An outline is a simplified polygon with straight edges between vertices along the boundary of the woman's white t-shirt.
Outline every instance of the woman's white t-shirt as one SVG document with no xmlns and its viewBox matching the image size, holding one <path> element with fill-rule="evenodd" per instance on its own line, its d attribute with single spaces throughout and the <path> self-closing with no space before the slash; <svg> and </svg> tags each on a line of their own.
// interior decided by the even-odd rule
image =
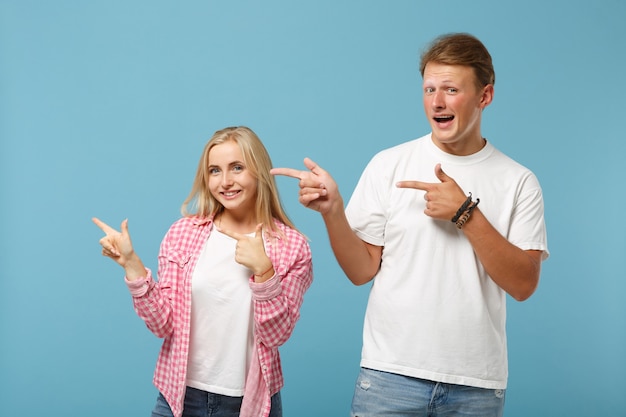
<svg viewBox="0 0 626 417">
<path fill-rule="evenodd" d="M 253 350 L 253 316 L 252 295 L 249 283 L 252 272 L 247 268 L 235 262 L 235 255 L 236 240 L 213 229 L 198 259 L 192 278 L 192 302 L 190 344 L 187 372 L 187 385 L 199 389 L 213 393 L 230 396 L 243 396 L 246 378 Z"/>
</svg>

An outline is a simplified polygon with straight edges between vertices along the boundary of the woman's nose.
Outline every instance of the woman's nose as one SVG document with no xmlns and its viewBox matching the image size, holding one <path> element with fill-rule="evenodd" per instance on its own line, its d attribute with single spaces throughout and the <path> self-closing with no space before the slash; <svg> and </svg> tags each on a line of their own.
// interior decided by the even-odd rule
<svg viewBox="0 0 626 417">
<path fill-rule="evenodd" d="M 225 186 L 229 186 L 233 184 L 233 180 L 230 174 L 231 173 L 225 172 L 222 177 L 222 185 Z"/>
</svg>

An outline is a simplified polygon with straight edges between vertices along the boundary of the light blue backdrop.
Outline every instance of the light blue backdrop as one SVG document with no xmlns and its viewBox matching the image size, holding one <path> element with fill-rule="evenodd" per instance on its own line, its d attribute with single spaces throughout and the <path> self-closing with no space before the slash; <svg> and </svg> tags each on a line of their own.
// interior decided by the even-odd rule
<svg viewBox="0 0 626 417">
<path fill-rule="evenodd" d="M 302 167 L 302 157 L 310 156 L 334 175 L 347 199 L 368 159 L 380 149 L 420 136 L 429 130 L 421 106 L 418 54 L 427 41 L 444 32 L 469 31 L 482 39 L 493 54 L 497 76 L 495 100 L 485 113 L 484 133 L 498 148 L 534 170 L 544 187 L 551 257 L 545 264 L 538 293 L 522 304 L 509 299 L 510 378 L 506 416 L 614 416 L 626 414 L 626 275 L 623 264 L 626 251 L 625 122 L 626 2 L 618 0 L 582 1 L 349 1 L 58 1 L 0 0 L 0 338 L 0 415 L 148 416 L 157 394 L 150 381 L 160 343 L 134 314 L 119 266 L 100 256 L 100 231 L 89 221 L 94 214 L 116 226 L 127 216 L 137 250 L 151 267 L 156 267 L 157 247 L 189 190 L 201 148 L 215 130 L 233 124 L 247 124 L 263 138 L 277 166 Z M 296 181 L 281 177 L 279 184 L 289 214 L 311 239 L 316 280 L 306 297 L 299 326 L 282 351 L 286 380 L 283 396 L 286 416 L 347 416 L 359 361 L 361 329 L 368 288 L 349 285 L 330 252 L 320 217 L 298 205 Z"/>
</svg>

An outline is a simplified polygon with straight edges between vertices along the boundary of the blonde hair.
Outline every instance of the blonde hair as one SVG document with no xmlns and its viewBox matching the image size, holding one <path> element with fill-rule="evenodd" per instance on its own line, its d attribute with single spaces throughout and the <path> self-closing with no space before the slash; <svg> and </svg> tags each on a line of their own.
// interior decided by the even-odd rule
<svg viewBox="0 0 626 417">
<path fill-rule="evenodd" d="M 229 127 L 216 131 L 204 147 L 190 193 L 183 203 L 181 209 L 182 215 L 187 217 L 195 215 L 201 217 L 216 216 L 224 211 L 224 206 L 216 200 L 210 192 L 208 184 L 209 178 L 209 153 L 214 146 L 230 141 L 235 142 L 241 150 L 246 167 L 257 180 L 257 192 L 255 208 L 256 221 L 275 232 L 279 232 L 272 219 L 276 219 L 290 227 L 296 229 L 282 206 L 274 176 L 270 174 L 272 163 L 269 155 L 265 147 L 257 135 L 250 128 L 243 126 L 236 127 Z"/>
</svg>

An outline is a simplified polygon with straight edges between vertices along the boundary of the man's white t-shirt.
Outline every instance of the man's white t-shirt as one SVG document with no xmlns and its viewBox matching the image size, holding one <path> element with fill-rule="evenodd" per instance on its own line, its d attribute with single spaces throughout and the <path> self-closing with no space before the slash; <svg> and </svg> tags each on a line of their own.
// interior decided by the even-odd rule
<svg viewBox="0 0 626 417">
<path fill-rule="evenodd" d="M 507 240 L 524 250 L 542 250 L 548 256 L 541 187 L 533 173 L 497 150 L 488 142 L 482 150 L 470 156 L 456 156 L 443 152 L 433 143 L 430 135 L 381 151 L 370 162 L 364 171 L 346 208 L 346 213 L 352 228 L 363 241 L 383 247 L 381 268 L 373 281 L 365 317 L 361 366 L 378 370 L 441 382 L 503 390 L 507 386 L 506 294 L 485 272 L 466 237 L 451 221 L 437 220 L 425 215 L 424 191 L 396 188 L 396 182 L 404 180 L 414 180 L 436 183 L 441 181 L 434 174 L 436 164 L 440 163 L 444 172 L 454 179 L 466 193 L 471 192 L 474 200 L 480 199 L 479 208 L 489 221 Z"/>
</svg>

